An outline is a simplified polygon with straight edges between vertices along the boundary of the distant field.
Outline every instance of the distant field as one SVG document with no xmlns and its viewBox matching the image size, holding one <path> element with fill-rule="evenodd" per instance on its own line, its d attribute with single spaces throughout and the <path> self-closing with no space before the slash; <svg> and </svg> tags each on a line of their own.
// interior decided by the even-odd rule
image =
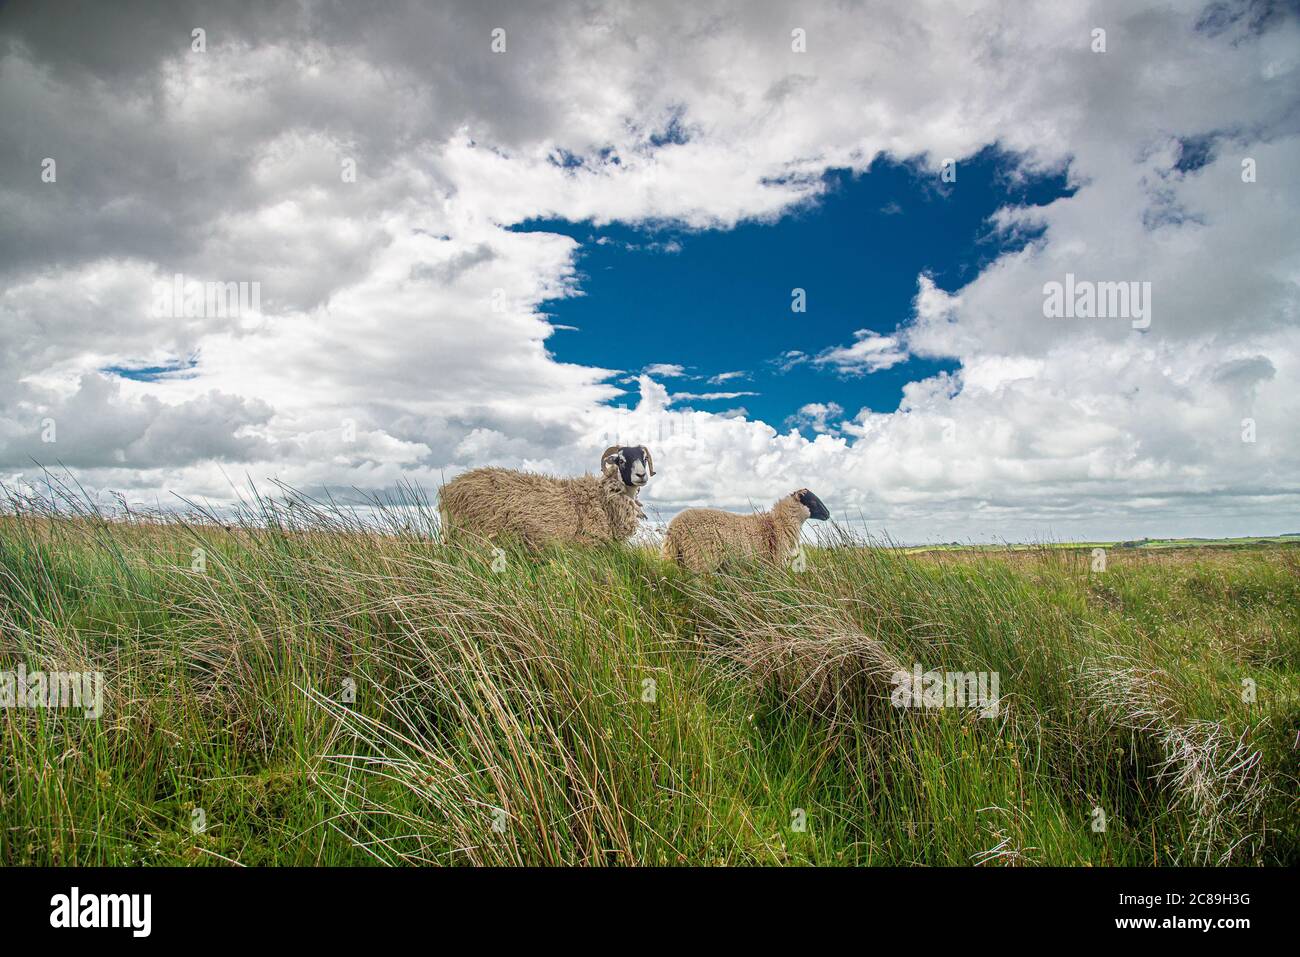
<svg viewBox="0 0 1300 957">
<path fill-rule="evenodd" d="M 1197 538 L 1169 539 L 1145 539 L 1126 541 L 1066 542 L 1053 543 L 982 545 L 953 543 L 919 546 L 908 546 L 903 550 L 911 552 L 960 550 L 977 551 L 1021 550 L 1035 550 L 1043 548 L 1070 549 L 1112 548 L 1141 549 L 1205 547 L 1227 547 L 1285 545 L 1300 545 L 1300 534 L 1272 536 L 1213 539 Z"/>
<path fill-rule="evenodd" d="M 1288 544 L 1293 545 L 1300 544 L 1300 535 L 1283 535 L 1283 536 L 1206 539 L 1195 538 L 1183 539 L 1142 540 L 1140 547 L 1205 547 L 1224 546 Z"/>
<path fill-rule="evenodd" d="M 270 505 L 230 527 L 20 513 L 0 518 L 0 669 L 102 671 L 107 682 L 103 716 L 19 706 L 0 710 L 0 864 L 512 864 L 1127 865 L 1300 863 L 1296 745 L 1300 724 L 1300 551 L 1285 543 L 1192 549 L 1161 543 L 915 551 L 861 547 L 844 537 L 808 552 L 804 571 L 737 565 L 712 578 L 684 575 L 644 548 L 493 552 L 440 546 L 428 510 L 395 518 L 386 536 L 364 531 L 347 513 L 302 501 L 293 508 Z M 913 670 L 997 675 L 996 706 L 897 707 L 898 675 Z M 1092 571 L 1091 547 L 1108 548 L 1105 571 Z"/>
</svg>

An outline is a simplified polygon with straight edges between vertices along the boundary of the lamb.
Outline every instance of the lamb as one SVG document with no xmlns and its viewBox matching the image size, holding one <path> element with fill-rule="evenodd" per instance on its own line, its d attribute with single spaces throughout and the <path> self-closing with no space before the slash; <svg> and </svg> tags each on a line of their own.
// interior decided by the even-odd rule
<svg viewBox="0 0 1300 957">
<path fill-rule="evenodd" d="M 778 500 L 769 511 L 751 514 L 740 514 L 714 509 L 687 509 L 675 517 L 669 525 L 662 550 L 663 556 L 695 572 L 715 569 L 727 555 L 751 557 L 778 564 L 795 555 L 803 522 L 810 518 L 822 521 L 829 519 L 829 512 L 817 496 L 807 489 L 800 489 Z"/>
<path fill-rule="evenodd" d="M 557 541 L 592 543 L 627 540 L 645 516 L 636 495 L 654 473 L 652 456 L 644 446 L 610 447 L 601 455 L 601 475 L 561 478 L 494 467 L 471 470 L 446 483 L 439 492 L 439 507 L 445 532 L 464 533 L 491 540 L 504 533 L 516 536 L 533 549 Z"/>
</svg>

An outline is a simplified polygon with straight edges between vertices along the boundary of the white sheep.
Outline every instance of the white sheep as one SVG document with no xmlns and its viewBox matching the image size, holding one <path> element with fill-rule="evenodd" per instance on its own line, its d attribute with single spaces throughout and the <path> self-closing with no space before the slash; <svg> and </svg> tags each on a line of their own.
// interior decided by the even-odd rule
<svg viewBox="0 0 1300 957">
<path fill-rule="evenodd" d="M 687 509 L 676 516 L 669 525 L 662 550 L 663 558 L 676 562 L 693 571 L 707 571 L 715 568 L 728 556 L 753 557 L 778 565 L 795 554 L 803 522 L 810 518 L 821 521 L 829 518 L 829 512 L 817 496 L 807 489 L 801 489 L 781 498 L 769 511 L 750 514 L 742 514 L 713 509 Z"/>
</svg>

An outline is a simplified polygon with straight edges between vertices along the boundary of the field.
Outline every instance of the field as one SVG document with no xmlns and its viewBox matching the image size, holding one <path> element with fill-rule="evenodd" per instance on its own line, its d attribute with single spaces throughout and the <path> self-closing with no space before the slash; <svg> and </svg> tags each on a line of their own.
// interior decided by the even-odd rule
<svg viewBox="0 0 1300 957">
<path fill-rule="evenodd" d="M 13 501 L 0 520 L 0 670 L 103 672 L 103 712 L 12 706 L 0 712 L 0 864 L 228 865 L 489 864 L 560 865 L 1132 865 L 1300 863 L 1296 745 L 1300 722 L 1300 549 L 1290 544 L 1109 549 L 1105 570 L 1094 570 L 1090 548 L 909 551 L 856 541 L 841 529 L 807 552 L 802 570 L 737 565 L 709 578 L 679 573 L 646 548 L 556 549 L 540 554 L 440 544 L 428 505 L 416 495 L 367 515 L 300 497 L 256 501 L 237 518 L 100 515 L 83 504 Z M 997 700 L 898 708 L 899 674 L 915 670 L 995 677 Z"/>
</svg>

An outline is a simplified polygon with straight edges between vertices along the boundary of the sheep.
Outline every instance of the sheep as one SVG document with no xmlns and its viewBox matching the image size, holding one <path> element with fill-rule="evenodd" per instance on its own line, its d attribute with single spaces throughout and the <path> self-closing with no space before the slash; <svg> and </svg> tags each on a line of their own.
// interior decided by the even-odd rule
<svg viewBox="0 0 1300 957">
<path fill-rule="evenodd" d="M 439 508 L 445 532 L 464 532 L 491 540 L 501 533 L 512 534 L 534 549 L 555 541 L 594 543 L 629 539 L 644 516 L 637 494 L 655 472 L 651 455 L 644 446 L 610 447 L 601 455 L 601 475 L 561 478 L 494 467 L 471 470 L 446 483 L 439 492 Z"/>
<path fill-rule="evenodd" d="M 740 514 L 714 509 L 687 509 L 676 516 L 669 525 L 662 550 L 663 557 L 694 571 L 714 570 L 728 555 L 754 557 L 779 565 L 795 554 L 803 522 L 810 518 L 821 521 L 829 519 L 829 512 L 817 496 L 807 489 L 801 489 L 782 498 L 767 512 Z"/>
</svg>

